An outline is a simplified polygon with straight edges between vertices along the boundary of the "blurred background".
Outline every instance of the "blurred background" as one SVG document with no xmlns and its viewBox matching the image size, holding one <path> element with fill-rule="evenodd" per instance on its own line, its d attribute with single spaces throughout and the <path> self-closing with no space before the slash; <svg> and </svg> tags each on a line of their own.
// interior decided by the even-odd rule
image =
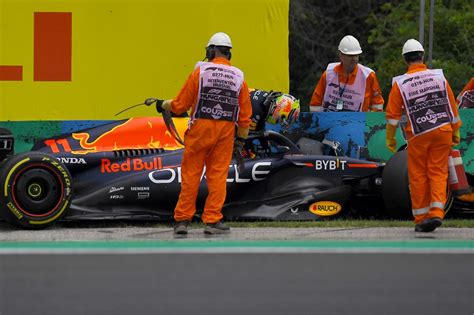
<svg viewBox="0 0 474 315">
<path fill-rule="evenodd" d="M 418 0 L 343 0 L 339 1 L 313 0 L 290 0 L 289 20 L 290 92 L 301 99 L 304 106 L 308 104 L 315 86 L 328 63 L 338 61 L 337 46 L 344 35 L 351 34 L 360 40 L 363 51 L 359 62 L 370 67 L 376 72 L 386 102 L 390 90 L 392 77 L 404 73 L 406 69 L 401 56 L 401 50 L 405 41 L 410 38 L 419 39 L 420 4 L 425 2 Z M 472 0 L 434 0 L 432 68 L 443 68 L 446 77 L 452 86 L 453 91 L 456 96 L 474 74 L 474 13 Z M 427 59 L 428 55 L 430 11 L 430 0 L 426 0 L 424 15 L 424 45 Z"/>
</svg>

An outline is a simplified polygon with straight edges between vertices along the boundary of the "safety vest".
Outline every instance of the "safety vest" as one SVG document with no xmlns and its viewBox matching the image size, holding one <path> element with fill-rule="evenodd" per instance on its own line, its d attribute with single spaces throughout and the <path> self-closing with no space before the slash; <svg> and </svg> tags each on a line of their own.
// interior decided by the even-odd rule
<svg viewBox="0 0 474 315">
<path fill-rule="evenodd" d="M 474 90 L 468 90 L 464 92 L 460 98 L 460 101 L 459 108 L 463 109 L 464 108 L 474 108 Z"/>
<path fill-rule="evenodd" d="M 442 126 L 453 122 L 454 115 L 452 109 L 447 93 L 446 80 L 441 69 L 434 70 L 426 70 L 409 74 L 406 74 L 393 78 L 392 85 L 396 83 L 400 90 L 409 121 L 411 125 L 414 136 L 429 132 Z"/>
<path fill-rule="evenodd" d="M 196 109 L 193 115 L 193 119 L 207 119 L 233 121 L 238 121 L 239 105 L 239 99 L 240 90 L 244 80 L 243 72 L 236 67 L 208 62 L 200 62 L 196 65 L 200 68 L 199 89 Z"/>
<path fill-rule="evenodd" d="M 364 102 L 367 78 L 373 70 L 360 64 L 357 65 L 357 74 L 354 83 L 350 85 L 343 82 L 339 82 L 339 74 L 334 71 L 334 69 L 339 63 L 330 63 L 326 70 L 326 87 L 323 102 L 324 111 L 360 111 Z"/>
</svg>

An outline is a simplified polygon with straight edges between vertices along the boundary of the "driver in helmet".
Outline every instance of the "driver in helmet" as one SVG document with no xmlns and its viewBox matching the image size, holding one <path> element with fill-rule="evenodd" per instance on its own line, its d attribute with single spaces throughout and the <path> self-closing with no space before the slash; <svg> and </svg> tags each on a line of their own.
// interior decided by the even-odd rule
<svg viewBox="0 0 474 315">
<path fill-rule="evenodd" d="M 252 109 L 252 113 L 250 129 L 250 133 L 258 133 L 264 131 L 265 127 L 265 123 L 276 124 L 278 123 L 285 128 L 289 127 L 292 124 L 298 119 L 300 111 L 300 104 L 299 100 L 289 94 L 284 94 L 280 92 L 275 92 L 271 91 L 269 92 L 257 89 L 250 89 L 250 94 Z"/>
<path fill-rule="evenodd" d="M 297 121 L 300 111 L 300 104 L 299 100 L 289 94 L 271 91 L 270 92 L 258 89 L 249 89 L 252 108 L 252 113 L 251 122 L 249 130 L 249 134 L 252 135 L 261 134 L 265 129 L 266 123 L 275 124 L 280 124 L 283 128 L 287 128 L 292 124 Z M 242 155 L 245 157 L 256 158 L 255 147 L 250 143 L 246 143 L 242 151 Z M 266 144 L 262 143 L 262 147 L 266 147 Z"/>
</svg>

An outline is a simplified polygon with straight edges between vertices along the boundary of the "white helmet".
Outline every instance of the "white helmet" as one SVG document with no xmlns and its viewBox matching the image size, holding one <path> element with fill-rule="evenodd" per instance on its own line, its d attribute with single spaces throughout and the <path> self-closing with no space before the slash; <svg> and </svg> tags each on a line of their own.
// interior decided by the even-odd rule
<svg viewBox="0 0 474 315">
<path fill-rule="evenodd" d="M 342 53 L 346 55 L 358 55 L 362 53 L 362 50 L 359 42 L 356 38 L 351 35 L 346 35 L 340 42 L 338 48 L 338 50 Z"/>
<path fill-rule="evenodd" d="M 208 43 L 206 47 L 213 46 L 211 45 L 218 46 L 223 46 L 232 48 L 232 43 L 230 38 L 227 34 L 222 32 L 218 32 L 211 36 Z"/>
<path fill-rule="evenodd" d="M 405 43 L 402 50 L 402 56 L 410 52 L 424 52 L 424 49 L 420 42 L 414 39 L 410 39 L 405 42 Z"/>
</svg>

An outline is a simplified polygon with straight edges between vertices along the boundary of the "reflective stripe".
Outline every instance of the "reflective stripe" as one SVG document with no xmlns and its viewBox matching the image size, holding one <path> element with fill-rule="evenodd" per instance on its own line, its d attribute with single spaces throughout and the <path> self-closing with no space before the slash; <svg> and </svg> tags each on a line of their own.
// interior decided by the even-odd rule
<svg viewBox="0 0 474 315">
<path fill-rule="evenodd" d="M 387 123 L 394 126 L 397 126 L 399 122 L 399 120 L 393 119 L 387 119 Z"/>
<path fill-rule="evenodd" d="M 310 112 L 322 112 L 322 108 L 323 110 L 322 106 L 312 106 L 314 105 L 310 106 Z"/>
<path fill-rule="evenodd" d="M 432 208 L 437 208 L 444 209 L 445 205 L 444 203 L 437 201 L 433 202 L 432 202 L 430 206 Z"/>
<path fill-rule="evenodd" d="M 426 214 L 429 212 L 429 207 L 424 207 L 426 208 L 412 209 L 412 213 L 414 216 Z"/>
<path fill-rule="evenodd" d="M 463 162 L 461 157 L 455 157 L 457 158 L 453 158 L 453 165 L 462 165 L 463 163 Z"/>
<path fill-rule="evenodd" d="M 372 104 L 371 107 L 372 109 L 383 110 L 383 104 Z"/>
<path fill-rule="evenodd" d="M 457 123 L 461 120 L 457 117 L 454 117 L 452 121 L 453 124 Z"/>
</svg>

